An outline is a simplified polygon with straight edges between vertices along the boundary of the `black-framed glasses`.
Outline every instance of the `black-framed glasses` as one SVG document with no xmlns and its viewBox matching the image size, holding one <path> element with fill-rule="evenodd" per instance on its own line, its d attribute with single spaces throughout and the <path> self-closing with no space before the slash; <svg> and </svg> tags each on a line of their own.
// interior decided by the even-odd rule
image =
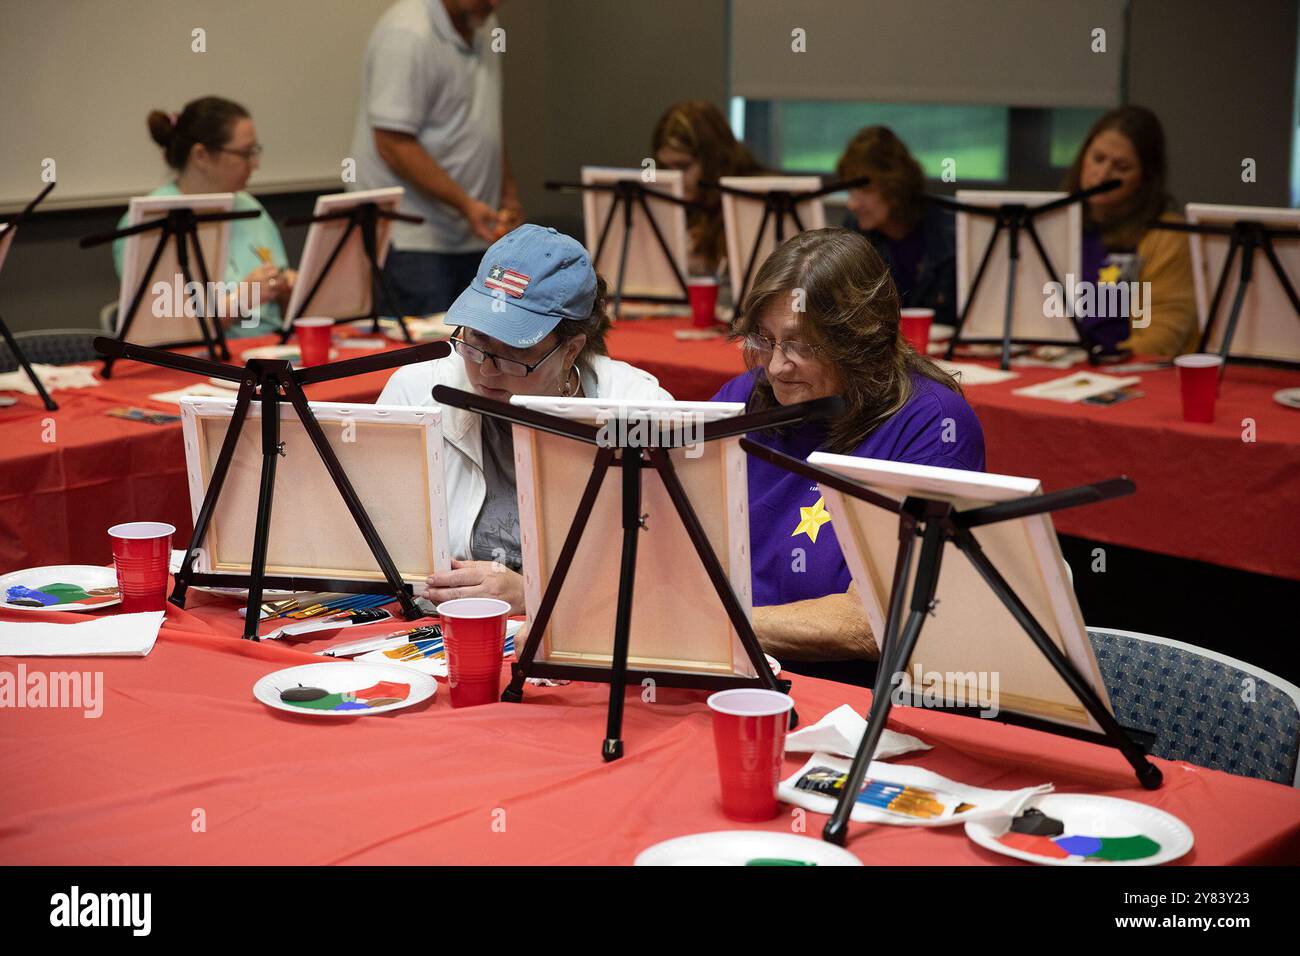
<svg viewBox="0 0 1300 956">
<path fill-rule="evenodd" d="M 490 359 L 498 371 L 505 375 L 522 378 L 532 373 L 565 344 L 560 341 L 535 363 L 528 363 L 506 358 L 487 351 L 469 343 L 464 339 L 464 327 L 457 327 L 452 336 L 451 343 L 456 352 L 468 361 L 480 366 Z"/>
<path fill-rule="evenodd" d="M 241 149 L 232 149 L 225 147 L 218 147 L 218 152 L 227 152 L 239 156 L 246 161 L 250 160 L 261 155 L 264 151 L 264 147 L 259 143 L 254 143 L 248 147 Z"/>
<path fill-rule="evenodd" d="M 744 346 L 766 362 L 770 357 L 773 351 L 779 349 L 786 358 L 792 361 L 801 362 L 810 360 L 819 354 L 818 347 L 810 344 L 794 340 L 779 342 L 757 333 L 749 333 L 743 339 Z"/>
</svg>

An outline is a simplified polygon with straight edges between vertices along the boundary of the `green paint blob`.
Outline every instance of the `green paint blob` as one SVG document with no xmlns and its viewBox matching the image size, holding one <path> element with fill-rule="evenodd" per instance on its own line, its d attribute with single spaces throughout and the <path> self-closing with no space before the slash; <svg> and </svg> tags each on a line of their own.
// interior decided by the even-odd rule
<svg viewBox="0 0 1300 956">
<path fill-rule="evenodd" d="M 1123 861 L 1140 859 L 1151 856 L 1159 852 L 1161 848 L 1158 843 L 1143 835 L 1119 838 L 1107 837 L 1100 838 L 1101 847 L 1092 858 L 1113 861 Z"/>
</svg>

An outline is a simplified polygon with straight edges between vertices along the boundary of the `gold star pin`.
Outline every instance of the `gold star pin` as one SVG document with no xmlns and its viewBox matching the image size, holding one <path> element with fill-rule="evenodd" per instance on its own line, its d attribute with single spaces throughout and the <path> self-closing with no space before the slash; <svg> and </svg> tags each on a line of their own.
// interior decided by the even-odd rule
<svg viewBox="0 0 1300 956">
<path fill-rule="evenodd" d="M 1115 284 L 1119 279 L 1122 271 L 1119 265 L 1108 265 L 1099 269 L 1099 284 Z"/>
<path fill-rule="evenodd" d="M 791 537 L 801 534 L 806 534 L 815 544 L 820 527 L 831 520 L 831 516 L 824 508 L 824 497 L 819 497 L 812 507 L 800 507 L 801 519 L 796 529 L 792 532 Z"/>
</svg>

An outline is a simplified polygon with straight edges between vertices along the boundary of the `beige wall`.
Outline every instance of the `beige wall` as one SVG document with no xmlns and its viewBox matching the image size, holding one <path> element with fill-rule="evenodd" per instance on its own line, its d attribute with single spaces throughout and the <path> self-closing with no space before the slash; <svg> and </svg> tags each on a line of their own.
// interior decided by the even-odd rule
<svg viewBox="0 0 1300 956">
<path fill-rule="evenodd" d="M 581 223 L 578 198 L 542 190 L 544 179 L 575 179 L 582 164 L 636 165 L 647 154 L 650 129 L 665 106 L 676 99 L 698 96 L 726 106 L 727 3 L 719 0 L 505 0 L 499 17 L 507 32 L 505 137 L 530 219 L 577 233 Z M 1295 81 L 1297 21 L 1296 0 L 1254 0 L 1238 6 L 1219 0 L 1132 0 L 1129 100 L 1153 107 L 1164 119 L 1169 140 L 1173 190 L 1178 200 L 1288 206 Z M 116 282 L 107 250 L 78 250 L 77 238 L 112 226 L 121 209 L 62 213 L 40 217 L 21 233 L 0 278 L 0 312 L 14 329 L 93 326 L 99 306 L 116 297 Z M 310 196 L 297 196 L 267 202 L 276 218 L 310 210 Z M 1240 161 L 1246 155 L 1258 160 L 1258 183 L 1249 186 L 1240 182 Z M 292 258 L 301 242 L 302 229 L 284 235 Z"/>
</svg>

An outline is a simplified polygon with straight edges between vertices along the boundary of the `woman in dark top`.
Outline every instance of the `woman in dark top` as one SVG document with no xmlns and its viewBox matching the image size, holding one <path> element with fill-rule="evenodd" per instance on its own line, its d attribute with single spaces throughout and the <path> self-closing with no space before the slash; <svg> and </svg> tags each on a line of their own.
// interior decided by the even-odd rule
<svg viewBox="0 0 1300 956">
<path fill-rule="evenodd" d="M 869 185 L 849 190 L 847 227 L 855 229 L 866 237 L 887 265 L 899 295 L 902 308 L 933 308 L 936 323 L 955 325 L 956 285 L 955 229 L 953 215 L 943 208 L 924 202 L 925 175 L 903 142 L 887 126 L 869 126 L 859 131 L 850 141 L 836 168 L 841 180 L 870 177 Z"/>
</svg>

